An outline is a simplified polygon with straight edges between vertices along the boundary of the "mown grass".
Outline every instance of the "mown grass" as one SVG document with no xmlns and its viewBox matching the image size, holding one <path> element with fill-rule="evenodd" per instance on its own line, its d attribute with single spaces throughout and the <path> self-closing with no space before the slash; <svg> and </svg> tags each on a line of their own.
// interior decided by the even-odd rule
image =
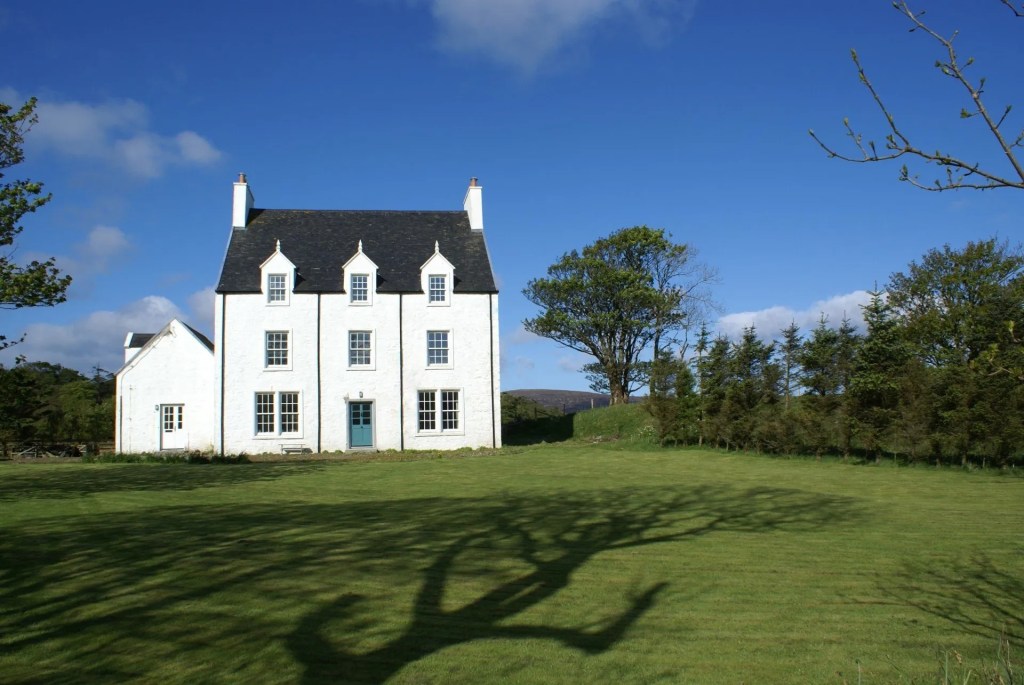
<svg viewBox="0 0 1024 685">
<path fill-rule="evenodd" d="M 854 683 L 863 683 L 937 682 L 943 651 L 955 648 L 971 664 L 993 663 L 1001 633 L 1019 650 L 1024 638 L 1024 480 L 988 472 L 863 467 L 600 443 L 552 445 L 487 456 L 390 461 L 173 465 L 113 464 L 0 465 L 0 681 L 7 683 L 100 682 L 347 682 Z"/>
</svg>

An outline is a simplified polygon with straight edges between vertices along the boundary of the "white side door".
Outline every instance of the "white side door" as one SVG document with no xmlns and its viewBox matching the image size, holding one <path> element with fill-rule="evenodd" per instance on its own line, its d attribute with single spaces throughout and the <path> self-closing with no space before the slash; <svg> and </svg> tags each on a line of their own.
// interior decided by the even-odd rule
<svg viewBox="0 0 1024 685">
<path fill-rule="evenodd" d="M 187 436 L 185 430 L 183 404 L 166 404 L 161 406 L 161 450 L 172 450 L 185 449 L 187 445 Z"/>
</svg>

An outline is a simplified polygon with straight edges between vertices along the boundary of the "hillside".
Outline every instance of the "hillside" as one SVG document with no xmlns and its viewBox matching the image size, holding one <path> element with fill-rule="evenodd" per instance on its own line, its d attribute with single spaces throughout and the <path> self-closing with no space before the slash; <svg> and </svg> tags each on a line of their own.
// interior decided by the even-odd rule
<svg viewBox="0 0 1024 685">
<path fill-rule="evenodd" d="M 558 410 L 563 413 L 570 414 L 587 409 L 608 406 L 610 399 L 608 395 L 591 392 L 581 391 L 542 389 L 507 390 L 505 394 L 523 398 L 536 402 L 545 407 Z"/>
</svg>

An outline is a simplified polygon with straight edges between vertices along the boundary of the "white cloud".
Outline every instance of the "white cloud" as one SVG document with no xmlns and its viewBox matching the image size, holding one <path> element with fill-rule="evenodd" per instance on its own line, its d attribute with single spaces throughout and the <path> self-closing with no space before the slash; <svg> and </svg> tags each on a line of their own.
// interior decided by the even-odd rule
<svg viewBox="0 0 1024 685">
<path fill-rule="evenodd" d="M 572 355 L 560 356 L 556 363 L 558 369 L 572 373 L 578 373 L 584 365 L 593 361 L 592 358 L 577 353 Z"/>
<path fill-rule="evenodd" d="M 510 376 L 520 377 L 534 370 L 535 366 L 535 361 L 531 358 L 523 356 L 514 356 L 503 354 L 500 359 L 501 371 L 503 377 L 507 381 Z"/>
<path fill-rule="evenodd" d="M 208 141 L 198 134 L 192 131 L 184 131 L 175 136 L 175 142 L 182 160 L 202 165 L 214 163 L 220 159 L 221 153 L 212 146 Z"/>
<path fill-rule="evenodd" d="M 862 305 L 867 304 L 870 299 L 870 294 L 862 289 L 851 293 L 838 295 L 816 302 L 808 308 L 799 310 L 781 306 L 776 306 L 761 310 L 728 314 L 719 319 L 717 326 L 718 332 L 732 339 L 738 339 L 745 328 L 754 325 L 762 338 L 776 338 L 780 331 L 795 322 L 805 333 L 817 326 L 821 316 L 825 314 L 831 326 L 838 326 L 845 316 L 856 328 L 863 329 Z"/>
<path fill-rule="evenodd" d="M 100 273 L 107 271 L 111 263 L 130 249 L 131 245 L 125 233 L 116 227 L 99 225 L 93 228 L 90 232 L 85 241 L 76 246 L 76 251 L 81 261 L 86 262 L 91 272 Z"/>
<path fill-rule="evenodd" d="M 183 318 L 182 312 L 172 301 L 160 296 L 147 296 L 116 311 L 98 311 L 66 325 L 36 324 L 28 326 L 24 342 L 4 352 L 0 356 L 9 358 L 5 362 L 12 362 L 14 355 L 25 355 L 29 361 L 45 361 L 59 364 L 86 372 L 97 365 L 108 371 L 116 371 L 123 364 L 123 342 L 128 331 L 153 333 L 159 331 L 173 318 Z"/>
<path fill-rule="evenodd" d="M 27 143 L 69 156 L 104 161 L 121 167 L 133 175 L 145 178 L 154 178 L 162 175 L 169 166 L 205 166 L 217 162 L 223 154 L 194 130 L 165 135 L 150 130 L 149 113 L 146 105 L 130 99 L 112 100 L 96 104 L 40 98 L 36 111 L 38 122 L 27 135 Z M 5 102 L 23 102 L 26 98 L 10 88 L 2 88 L 0 96 Z"/>
<path fill-rule="evenodd" d="M 207 287 L 191 294 L 188 298 L 187 302 L 195 327 L 201 331 L 212 332 L 214 328 L 214 317 L 215 291 L 213 287 Z"/>
<path fill-rule="evenodd" d="M 662 41 L 673 25 L 685 26 L 692 17 L 698 0 L 488 0 L 431 0 L 433 15 L 439 26 L 438 42 L 443 49 L 459 53 L 479 54 L 528 74 L 535 72 L 539 66 L 560 56 L 588 30 L 601 23 L 615 20 L 617 28 L 625 19 L 633 24 L 643 39 L 652 42 Z"/>
<path fill-rule="evenodd" d="M 502 342 L 503 346 L 514 346 L 527 344 L 543 340 L 543 338 L 526 330 L 521 323 L 512 333 L 508 334 L 502 338 Z"/>
<path fill-rule="evenodd" d="M 90 289 L 95 276 L 108 272 L 113 265 L 133 247 L 124 232 L 117 227 L 98 225 L 92 229 L 86 238 L 73 246 L 70 255 L 52 255 L 36 251 L 25 254 L 26 262 L 35 259 L 44 260 L 54 256 L 58 268 L 65 274 L 69 274 L 73 277 L 72 292 L 81 293 Z"/>
</svg>

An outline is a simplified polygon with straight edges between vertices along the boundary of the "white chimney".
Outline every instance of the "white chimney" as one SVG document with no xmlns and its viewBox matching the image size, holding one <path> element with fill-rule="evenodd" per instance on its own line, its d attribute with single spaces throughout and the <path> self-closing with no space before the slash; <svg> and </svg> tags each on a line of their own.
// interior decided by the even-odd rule
<svg viewBox="0 0 1024 685">
<path fill-rule="evenodd" d="M 244 173 L 240 173 L 238 181 L 234 183 L 233 198 L 232 228 L 245 228 L 248 219 L 248 215 L 254 204 L 254 198 L 248 184 Z"/>
<path fill-rule="evenodd" d="M 470 179 L 470 184 L 465 197 L 464 204 L 464 208 L 468 215 L 470 225 L 472 230 L 483 230 L 482 187 L 478 185 L 478 179 L 474 177 Z"/>
</svg>

